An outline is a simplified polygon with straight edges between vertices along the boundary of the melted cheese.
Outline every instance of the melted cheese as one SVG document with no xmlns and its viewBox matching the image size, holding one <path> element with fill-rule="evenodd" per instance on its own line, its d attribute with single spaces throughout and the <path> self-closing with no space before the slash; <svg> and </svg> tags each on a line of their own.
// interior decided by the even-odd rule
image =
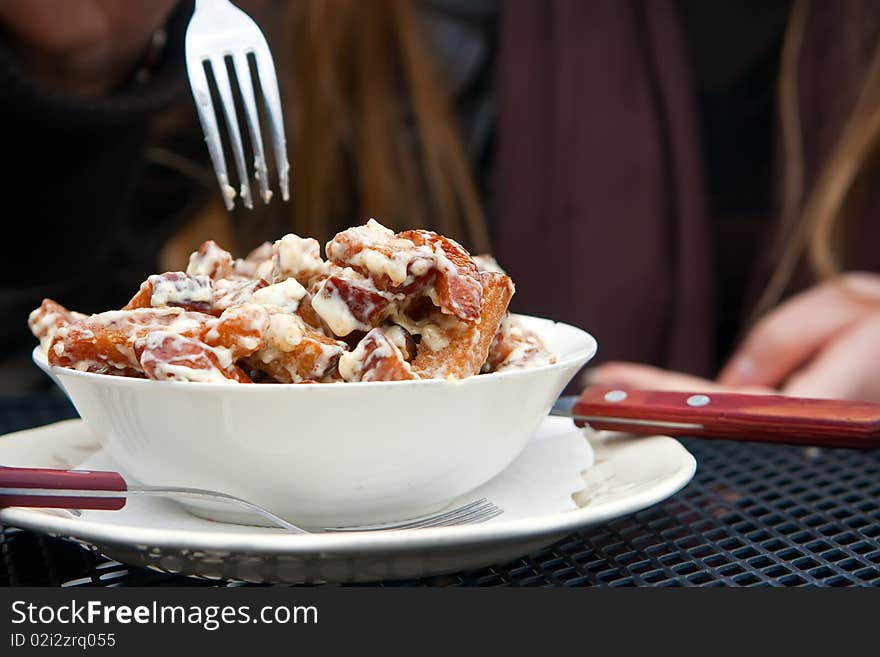
<svg viewBox="0 0 880 657">
<path fill-rule="evenodd" d="M 313 308 L 334 334 L 338 336 L 346 336 L 356 330 L 369 330 L 369 326 L 365 325 L 356 318 L 345 301 L 335 289 L 327 291 L 323 288 L 313 297 L 311 302 Z"/>
<path fill-rule="evenodd" d="M 306 290 L 295 278 L 291 277 L 283 281 L 260 289 L 253 293 L 251 300 L 254 303 L 265 305 L 271 305 L 279 307 L 289 312 L 296 312 L 300 302 L 306 296 Z"/>
</svg>

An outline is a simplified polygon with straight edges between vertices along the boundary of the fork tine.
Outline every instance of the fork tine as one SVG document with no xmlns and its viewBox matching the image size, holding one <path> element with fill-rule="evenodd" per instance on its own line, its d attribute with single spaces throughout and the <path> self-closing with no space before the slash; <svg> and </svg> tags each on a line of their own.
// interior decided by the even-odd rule
<svg viewBox="0 0 880 657">
<path fill-rule="evenodd" d="M 480 517 L 488 510 L 498 508 L 492 502 L 482 497 L 467 504 L 433 516 L 393 525 L 387 528 L 392 529 L 409 529 L 445 526 L 457 524 L 465 524 L 469 522 L 478 522 Z"/>
<path fill-rule="evenodd" d="M 254 161 L 255 177 L 260 187 L 260 196 L 267 205 L 272 195 L 268 185 L 268 177 L 258 112 L 255 100 L 253 82 L 248 64 L 247 55 L 240 53 L 232 54 L 232 59 L 244 105 L 246 121 L 250 135 L 254 153 Z"/>
<path fill-rule="evenodd" d="M 484 522 L 501 514 L 502 510 L 488 500 L 486 504 L 470 513 L 459 517 L 454 520 L 452 524 L 474 524 Z"/>
<path fill-rule="evenodd" d="M 464 507 L 455 510 L 447 514 L 428 519 L 422 523 L 415 523 L 415 527 L 421 528 L 426 527 L 436 527 L 460 524 L 474 524 L 487 520 L 500 514 L 500 509 L 491 502 L 487 500 L 479 500 L 480 504 L 468 509 Z"/>
<path fill-rule="evenodd" d="M 476 509 L 480 508 L 488 500 L 482 499 L 478 499 L 467 504 L 438 514 L 406 522 L 395 524 L 393 528 L 418 528 L 434 526 L 440 524 L 450 521 L 455 521 L 456 519 L 467 515 Z"/>
<path fill-rule="evenodd" d="M 326 528 L 325 531 L 337 532 L 356 531 L 417 529 L 421 528 L 440 527 L 458 524 L 472 524 L 481 523 L 503 514 L 503 510 L 486 498 L 480 498 L 464 505 L 438 514 L 414 520 L 397 523 L 390 523 L 384 524 Z"/>
<path fill-rule="evenodd" d="M 231 144 L 240 185 L 240 194 L 247 209 L 253 209 L 253 202 L 250 190 L 248 172 L 245 164 L 243 147 L 235 105 L 228 73 L 224 58 L 220 56 L 213 56 L 209 59 L 217 86 L 229 133 L 229 140 Z"/>
<path fill-rule="evenodd" d="M 270 130 L 272 134 L 276 166 L 278 171 L 279 183 L 283 200 L 289 200 L 289 164 L 287 159 L 286 142 L 279 90 L 274 64 L 267 45 L 253 51 L 257 70 L 264 99 Z"/>
<path fill-rule="evenodd" d="M 200 62 L 196 61 L 188 61 L 187 70 L 199 118 L 205 137 L 210 156 L 227 210 L 231 211 L 234 206 L 235 191 L 229 184 L 228 175 L 214 109 L 211 97 L 206 74 Z"/>
</svg>

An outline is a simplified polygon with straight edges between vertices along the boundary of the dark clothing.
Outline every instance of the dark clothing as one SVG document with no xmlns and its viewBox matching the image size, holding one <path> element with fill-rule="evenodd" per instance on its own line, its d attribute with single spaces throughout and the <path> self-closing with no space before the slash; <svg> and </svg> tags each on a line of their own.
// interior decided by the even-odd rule
<svg viewBox="0 0 880 657">
<path fill-rule="evenodd" d="M 751 267 L 743 265 L 755 261 L 760 241 L 774 223 L 774 146 L 777 118 L 777 89 L 783 40 L 791 5 L 790 0 L 742 0 L 736 3 L 708 3 L 703 0 L 679 0 L 680 13 L 694 74 L 703 162 L 705 166 L 712 254 L 716 287 L 714 307 L 716 332 L 714 353 L 716 369 L 729 357 L 749 312 L 746 296 L 752 274 Z"/>
<path fill-rule="evenodd" d="M 713 328 L 711 313 L 712 294 L 703 174 L 690 74 L 674 4 L 666 2 L 623 3 L 612 0 L 560 0 L 549 5 L 518 0 L 505 4 L 502 27 L 499 91 L 498 209 L 497 254 L 517 283 L 517 308 L 540 308 L 545 315 L 588 328 L 595 334 L 605 358 L 624 358 L 705 373 L 711 358 Z M 587 37 L 584 28 L 601 25 Z"/>
<path fill-rule="evenodd" d="M 701 160 L 704 170 L 715 288 L 715 342 L 706 346 L 713 354 L 707 369 L 716 369 L 730 352 L 742 326 L 746 292 L 752 273 L 743 263 L 754 262 L 762 227 L 769 225 L 773 209 L 772 161 L 776 116 L 776 88 L 782 42 L 791 0 L 752 0 L 736 4 L 688 0 L 677 1 L 687 62 L 694 72 Z M 456 101 L 455 106 L 491 219 L 495 213 L 493 187 L 496 95 L 497 85 L 489 74 L 497 60 L 498 1 L 435 0 L 426 3 L 425 19 L 433 46 Z M 526 96 L 544 98 L 541 91 L 520 78 L 521 57 L 530 57 L 533 51 L 515 34 L 512 50 L 514 86 Z M 583 16 L 562 15 L 561 19 L 577 27 L 583 24 L 612 25 L 607 17 L 587 15 L 599 10 L 596 3 L 582 3 Z M 561 5 L 552 8 L 533 6 L 529 9 L 541 17 L 537 23 L 523 20 L 528 34 L 540 34 L 541 19 L 548 22 Z M 495 243 L 504 243 L 510 226 L 503 220 L 495 221 Z M 543 300 L 524 301 L 523 284 L 514 304 L 528 312 Z M 588 285 L 584 293 L 601 297 L 615 294 L 615 285 L 602 292 Z M 630 338 L 621 335 L 625 349 L 619 357 L 634 358 Z M 656 360 L 656 345 L 646 344 L 641 354 L 645 359 Z M 568 48 L 561 37 L 554 37 L 550 47 L 561 51 Z M 611 338 L 602 341 L 604 353 L 615 354 Z M 544 79 L 547 66 L 545 61 L 537 66 L 536 78 Z M 616 9 L 618 14 L 632 15 L 631 8 L 625 5 Z M 596 331 L 601 320 L 591 318 L 586 325 Z M 643 298 L 635 297 L 633 305 L 644 309 Z M 593 203 L 594 191 L 585 194 L 586 203 Z M 517 251 L 519 234 L 509 235 Z M 596 89 L 609 88 L 608 81 L 599 81 Z M 610 112 L 615 113 L 617 100 L 612 100 Z M 509 15 L 521 10 L 507 6 Z M 596 60 L 600 71 L 605 58 Z"/>
<path fill-rule="evenodd" d="M 597 335 L 602 359 L 628 359 L 709 375 L 728 350 L 751 298 L 744 293 L 747 277 L 759 290 L 773 263 L 774 205 L 775 88 L 787 0 L 731 6 L 697 0 L 422 0 L 420 6 L 430 46 L 445 77 L 488 211 L 496 254 L 518 283 L 513 308 L 578 324 Z M 33 343 L 24 320 L 45 295 L 86 313 L 122 305 L 156 264 L 158 249 L 208 194 L 217 194 L 210 176 L 200 185 L 144 155 L 152 116 L 170 103 L 194 115 L 183 72 L 182 42 L 192 3 L 184 3 L 170 23 L 169 46 L 153 78 L 143 86 L 133 81 L 104 100 L 74 101 L 50 95 L 31 84 L 0 45 L 0 143 L 6 156 L 0 164 L 7 227 L 0 295 L 0 393 L 25 390 L 41 379 L 27 360 Z M 813 4 L 799 68 L 808 186 L 828 153 L 854 100 L 880 29 L 880 10 L 867 0 Z M 854 259 L 861 268 L 880 270 L 876 249 L 866 249 Z M 719 20 L 724 11 L 740 12 L 743 22 Z M 878 233 L 878 221 L 861 227 Z M 195 133 L 189 141 L 204 149 Z"/>
<path fill-rule="evenodd" d="M 134 201 L 144 161 L 143 154 L 152 116 L 184 93 L 187 84 L 182 66 L 183 34 L 192 4 L 184 3 L 169 24 L 169 44 L 164 61 L 154 69 L 149 84 L 127 83 L 119 92 L 100 99 L 70 99 L 38 87 L 19 70 L 11 53 L 0 46 L 0 179 L 3 191 L 4 235 L 0 274 L 0 395 L 21 392 L 48 381 L 30 362 L 30 351 L 36 344 L 26 325 L 28 314 L 49 296 L 76 310 L 95 312 L 121 306 L 155 266 L 157 250 L 176 227 L 163 222 L 164 215 L 156 212 L 145 222 Z"/>
<path fill-rule="evenodd" d="M 695 39 L 684 31 L 689 3 L 664 0 L 641 2 L 558 0 L 547 3 L 511 0 L 503 4 L 499 51 L 496 251 L 519 285 L 514 306 L 590 328 L 599 341 L 601 358 L 639 361 L 705 375 L 714 373 L 737 328 L 717 322 L 731 310 L 740 322 L 767 283 L 779 254 L 779 211 L 766 200 L 778 198 L 781 162 L 766 166 L 779 141 L 759 116 L 756 126 L 723 126 L 719 148 L 714 120 L 732 117 L 729 94 L 737 95 L 735 75 L 716 93 L 729 96 L 715 104 L 711 87 L 698 88 L 693 72 L 714 44 L 722 55 L 727 38 L 703 38 L 703 52 L 693 51 Z M 839 3 L 810 3 L 797 71 L 801 108 L 806 190 L 810 190 L 853 107 L 880 34 L 880 6 L 867 0 L 851 0 Z M 880 270 L 880 222 L 872 205 L 880 205 L 880 196 L 868 187 L 844 261 L 848 269 Z M 779 24 L 777 3 L 702 3 L 704 11 L 742 11 L 749 18 Z M 771 29 L 753 63 L 741 73 L 775 83 L 767 60 L 778 60 L 779 33 Z M 737 193 L 730 193 L 750 178 L 749 165 L 762 169 L 773 194 L 752 184 Z M 757 128 L 767 136 L 759 141 L 732 131 Z M 808 276 L 797 275 L 789 294 L 815 281 Z M 731 159 L 729 149 L 752 155 L 744 164 Z M 751 213 L 729 229 L 738 209 Z M 744 247 L 728 234 L 749 237 Z M 719 327 L 726 331 L 727 340 L 714 339 Z M 758 109 L 766 118 L 772 105 Z M 741 293 L 747 278 L 750 293 Z"/>
</svg>

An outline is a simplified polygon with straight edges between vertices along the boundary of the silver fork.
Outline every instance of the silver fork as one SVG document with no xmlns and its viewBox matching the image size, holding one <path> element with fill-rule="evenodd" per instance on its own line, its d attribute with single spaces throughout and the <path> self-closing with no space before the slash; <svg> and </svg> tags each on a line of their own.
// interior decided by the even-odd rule
<svg viewBox="0 0 880 657">
<path fill-rule="evenodd" d="M 187 73 L 210 155 L 227 209 L 233 210 L 236 193 L 229 180 L 214 107 L 205 68 L 210 69 L 214 77 L 227 128 L 240 187 L 239 194 L 247 208 L 254 207 L 231 83 L 226 64 L 227 57 L 231 61 L 242 100 L 254 156 L 255 177 L 260 187 L 260 194 L 266 204 L 271 199 L 259 117 L 254 90 L 255 83 L 252 79 L 248 63 L 248 55 L 253 55 L 273 143 L 274 155 L 282 198 L 289 200 L 289 167 L 279 89 L 273 59 L 262 31 L 250 17 L 227 0 L 196 0 L 195 10 L 187 28 L 185 45 Z"/>
<path fill-rule="evenodd" d="M 127 482 L 118 472 L 97 470 L 61 470 L 57 469 L 10 467 L 0 465 L 0 506 L 20 506 L 42 508 L 64 508 L 72 510 L 75 515 L 81 515 L 81 509 L 119 510 L 124 507 L 129 497 L 141 496 L 227 503 L 260 515 L 274 525 L 294 533 L 309 533 L 259 505 L 229 494 L 208 490 L 188 487 L 140 485 Z M 502 510 L 485 497 L 445 511 L 405 521 L 367 525 L 325 528 L 324 531 L 358 531 L 423 528 L 484 522 L 501 514 Z"/>
<path fill-rule="evenodd" d="M 318 531 L 333 532 L 355 532 L 412 529 L 468 524 L 480 524 L 503 514 L 503 510 L 486 498 L 481 498 L 463 505 L 444 511 L 404 521 L 351 526 L 328 527 Z M 181 499 L 204 500 L 229 503 L 257 514 L 281 528 L 294 533 L 312 533 L 274 514 L 262 506 L 231 495 L 214 491 L 181 487 L 168 487 L 134 486 L 129 485 L 125 494 L 156 496 Z M 71 491 L 67 491 L 66 495 L 71 495 Z"/>
</svg>

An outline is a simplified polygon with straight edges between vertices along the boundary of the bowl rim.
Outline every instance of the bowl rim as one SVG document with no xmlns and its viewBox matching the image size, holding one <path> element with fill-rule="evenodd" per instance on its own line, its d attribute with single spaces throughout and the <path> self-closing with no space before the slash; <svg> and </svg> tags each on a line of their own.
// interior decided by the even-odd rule
<svg viewBox="0 0 880 657">
<path fill-rule="evenodd" d="M 529 315 L 512 314 L 534 328 L 534 324 L 543 324 L 546 328 L 561 327 L 575 331 L 583 341 L 583 346 L 565 355 L 552 364 L 477 375 L 455 380 L 439 379 L 426 379 L 411 381 L 392 381 L 342 382 L 338 384 L 264 383 L 253 385 L 231 386 L 227 383 L 216 382 L 161 381 L 80 371 L 74 369 L 50 365 L 38 344 L 32 352 L 32 361 L 49 376 L 76 377 L 123 386 L 148 386 L 152 388 L 176 388 L 182 386 L 187 390 L 284 390 L 288 389 L 309 390 L 347 390 L 355 388 L 382 389 L 396 387 L 420 387 L 458 385 L 465 385 L 469 382 L 513 378 L 561 369 L 574 365 L 581 366 L 593 358 L 598 350 L 598 344 L 595 338 L 585 330 L 567 323 Z M 259 394 L 251 392 L 246 394 Z"/>
</svg>

